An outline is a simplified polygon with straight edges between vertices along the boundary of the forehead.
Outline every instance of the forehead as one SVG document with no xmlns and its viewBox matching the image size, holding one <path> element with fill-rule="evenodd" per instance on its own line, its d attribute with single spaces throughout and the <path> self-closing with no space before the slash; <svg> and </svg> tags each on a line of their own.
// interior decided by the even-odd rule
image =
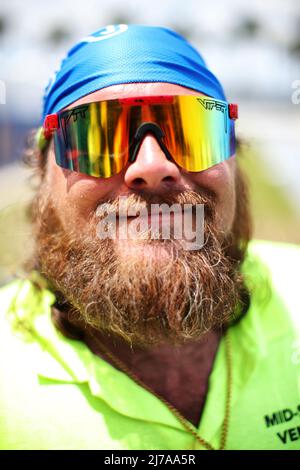
<svg viewBox="0 0 300 470">
<path fill-rule="evenodd" d="M 198 91 L 179 85 L 163 82 L 148 82 L 146 83 L 133 83 L 113 85 L 96 91 L 85 96 L 74 102 L 65 108 L 66 109 L 83 104 L 103 100 L 114 99 L 122 97 L 123 98 L 128 98 L 138 96 L 146 96 L 166 94 L 171 95 L 181 94 L 204 95 Z"/>
</svg>

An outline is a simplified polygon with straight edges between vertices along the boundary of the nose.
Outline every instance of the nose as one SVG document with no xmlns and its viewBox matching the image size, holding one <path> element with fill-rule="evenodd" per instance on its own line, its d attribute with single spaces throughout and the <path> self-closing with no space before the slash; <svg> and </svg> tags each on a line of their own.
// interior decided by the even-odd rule
<svg viewBox="0 0 300 470">
<path fill-rule="evenodd" d="M 175 186 L 179 186 L 181 181 L 181 175 L 180 170 L 175 163 L 167 159 L 167 157 L 161 148 L 156 138 L 152 133 L 147 133 L 143 139 L 136 157 L 135 161 L 128 166 L 124 176 L 125 184 L 132 189 L 166 189 L 166 187 Z"/>
</svg>

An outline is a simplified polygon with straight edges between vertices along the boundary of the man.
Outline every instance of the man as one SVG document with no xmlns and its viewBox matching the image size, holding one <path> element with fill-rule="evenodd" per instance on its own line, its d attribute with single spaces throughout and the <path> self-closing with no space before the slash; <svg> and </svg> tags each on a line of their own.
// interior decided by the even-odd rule
<svg viewBox="0 0 300 470">
<path fill-rule="evenodd" d="M 235 156 L 234 127 L 238 107 L 228 103 L 218 80 L 208 69 L 198 52 L 181 36 L 166 28 L 135 25 L 117 25 L 99 30 L 72 48 L 46 90 L 38 144 L 27 155 L 41 181 L 30 209 L 36 250 L 27 265 L 28 279 L 18 279 L 1 289 L 1 347 L 1 449 L 300 449 L 299 334 L 294 317 L 299 308 L 296 286 L 296 264 L 299 257 L 298 247 L 251 241 L 251 222 L 247 199 L 247 187 Z M 197 235 L 203 231 L 203 242 L 194 247 L 186 231 L 176 238 L 176 230 L 189 222 L 191 232 Z M 155 220 L 160 236 L 164 228 L 171 228 L 169 237 L 154 237 L 149 224 Z M 165 220 L 163 211 L 175 204 L 177 212 Z M 149 213 L 149 209 L 162 203 L 161 212 Z"/>
</svg>

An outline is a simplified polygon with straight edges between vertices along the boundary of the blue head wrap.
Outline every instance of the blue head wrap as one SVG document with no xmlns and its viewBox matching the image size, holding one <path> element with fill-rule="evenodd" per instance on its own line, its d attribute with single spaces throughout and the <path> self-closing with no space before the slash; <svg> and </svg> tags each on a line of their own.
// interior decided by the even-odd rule
<svg viewBox="0 0 300 470">
<path fill-rule="evenodd" d="M 97 31 L 82 40 L 71 49 L 62 61 L 58 70 L 46 88 L 44 98 L 42 122 L 47 114 L 55 113 L 82 97 L 95 91 L 112 85 L 119 84 L 142 82 L 166 82 L 181 85 L 195 90 L 214 98 L 226 101 L 223 89 L 219 81 L 208 69 L 202 57 L 192 45 L 183 37 L 169 28 L 152 26 L 119 24 L 108 26 Z"/>
</svg>

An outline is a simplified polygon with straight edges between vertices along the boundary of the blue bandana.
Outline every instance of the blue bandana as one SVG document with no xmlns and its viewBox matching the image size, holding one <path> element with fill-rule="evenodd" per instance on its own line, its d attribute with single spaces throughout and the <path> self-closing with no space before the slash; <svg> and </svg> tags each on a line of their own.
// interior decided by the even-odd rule
<svg viewBox="0 0 300 470">
<path fill-rule="evenodd" d="M 183 86 L 193 89 L 214 98 L 226 101 L 223 89 L 219 81 L 208 69 L 202 57 L 192 45 L 182 36 L 170 29 L 163 27 L 121 24 L 108 26 L 97 31 L 82 40 L 71 49 L 62 61 L 58 70 L 46 88 L 44 98 L 42 122 L 47 114 L 55 113 L 86 95 L 111 85 L 141 82 L 166 82 Z"/>
</svg>

